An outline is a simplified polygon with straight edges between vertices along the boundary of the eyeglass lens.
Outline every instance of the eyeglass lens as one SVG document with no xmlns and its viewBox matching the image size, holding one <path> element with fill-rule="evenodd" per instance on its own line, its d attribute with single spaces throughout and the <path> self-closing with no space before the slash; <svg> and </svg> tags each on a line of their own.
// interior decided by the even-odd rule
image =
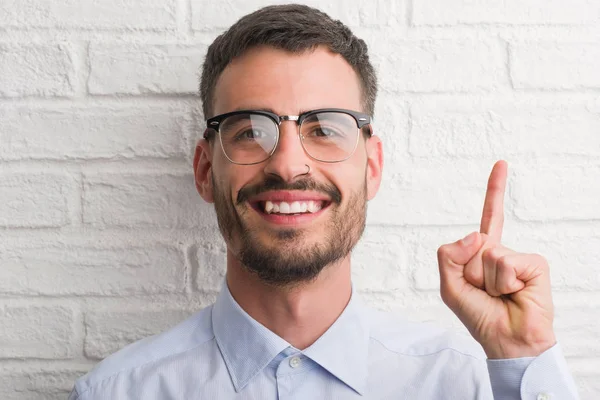
<svg viewBox="0 0 600 400">
<path fill-rule="evenodd" d="M 225 153 L 230 160 L 236 163 L 247 164 L 262 162 L 270 156 L 278 142 L 279 129 L 275 121 L 265 115 L 245 113 L 231 116 L 221 122 L 219 130 L 222 146 Z M 323 112 L 310 115 L 301 122 L 300 131 L 303 147 L 310 156 L 318 160 L 329 162 L 341 161 L 347 158 L 353 153 L 357 143 L 357 137 L 359 132 L 355 119 L 348 114 L 337 112 Z"/>
</svg>

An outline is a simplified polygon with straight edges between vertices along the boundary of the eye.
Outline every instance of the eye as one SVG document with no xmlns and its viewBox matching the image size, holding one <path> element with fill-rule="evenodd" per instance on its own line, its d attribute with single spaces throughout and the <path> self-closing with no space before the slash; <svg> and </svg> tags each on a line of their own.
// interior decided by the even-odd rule
<svg viewBox="0 0 600 400">
<path fill-rule="evenodd" d="M 316 124 L 308 128 L 306 137 L 309 138 L 332 139 L 338 139 L 347 135 L 342 130 L 332 125 Z"/>
<path fill-rule="evenodd" d="M 247 129 L 240 132 L 235 136 L 235 140 L 237 141 L 248 140 L 256 140 L 265 139 L 268 135 L 266 132 L 260 129 L 256 128 L 251 128 L 253 129 Z"/>
<path fill-rule="evenodd" d="M 338 136 L 339 132 L 334 129 L 333 129 L 326 127 L 321 126 L 314 129 L 314 134 L 315 136 L 326 137 L 331 137 Z"/>
</svg>

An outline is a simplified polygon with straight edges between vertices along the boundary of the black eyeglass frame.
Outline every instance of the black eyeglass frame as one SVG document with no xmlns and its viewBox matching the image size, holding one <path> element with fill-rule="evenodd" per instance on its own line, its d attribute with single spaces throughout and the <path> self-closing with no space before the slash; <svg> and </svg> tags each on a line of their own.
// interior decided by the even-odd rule
<svg viewBox="0 0 600 400">
<path fill-rule="evenodd" d="M 279 115 L 270 111 L 260 110 L 239 110 L 217 115 L 206 120 L 207 129 L 204 133 L 204 139 L 209 140 L 211 130 L 219 134 L 220 124 L 227 118 L 232 116 L 244 114 L 262 115 L 269 118 L 276 124 L 277 130 L 277 140 L 272 150 L 265 159 L 257 162 L 249 163 L 241 163 L 233 161 L 227 154 L 224 149 L 220 134 L 219 136 L 221 147 L 225 155 L 230 162 L 240 165 L 253 165 L 261 163 L 270 158 L 277 148 L 280 133 L 279 127 L 283 121 L 296 121 L 299 127 L 305 119 L 313 115 L 320 113 L 329 112 L 342 113 L 351 116 L 356 121 L 358 131 L 362 131 L 364 127 L 369 127 L 368 132 L 368 137 L 372 136 L 372 130 L 370 129 L 371 117 L 367 114 L 347 109 L 333 108 L 323 108 L 307 111 L 297 116 L 291 115 Z M 347 157 L 341 160 L 333 161 L 328 161 L 319 159 L 311 155 L 305 148 L 301 137 L 302 146 L 308 156 L 318 161 L 328 163 L 336 163 L 344 161 L 351 157 L 355 153 L 360 135 L 357 135 L 357 140 L 353 150 Z M 299 135 L 301 130 L 298 130 Z"/>
</svg>

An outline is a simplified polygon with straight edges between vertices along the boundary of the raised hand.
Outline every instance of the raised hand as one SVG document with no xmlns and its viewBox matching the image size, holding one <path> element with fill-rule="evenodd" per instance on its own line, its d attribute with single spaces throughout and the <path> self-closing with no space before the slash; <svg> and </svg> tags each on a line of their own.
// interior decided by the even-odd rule
<svg viewBox="0 0 600 400">
<path fill-rule="evenodd" d="M 480 228 L 480 232 L 474 232 L 459 241 L 441 246 L 438 250 L 438 260 L 441 282 L 441 296 L 446 305 L 456 314 L 472 335 L 481 344 L 489 359 L 500 359 L 536 356 L 553 346 L 556 342 L 552 324 L 554 316 L 548 263 L 541 255 L 519 253 L 502 246 L 501 241 L 504 219 L 503 206 L 507 175 L 507 163 L 499 160 L 493 167 L 488 183 Z"/>
</svg>

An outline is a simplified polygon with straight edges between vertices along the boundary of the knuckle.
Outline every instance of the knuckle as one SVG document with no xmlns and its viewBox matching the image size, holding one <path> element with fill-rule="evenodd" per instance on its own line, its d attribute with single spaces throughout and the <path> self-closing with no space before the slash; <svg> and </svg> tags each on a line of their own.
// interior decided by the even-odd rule
<svg viewBox="0 0 600 400">
<path fill-rule="evenodd" d="M 496 259 L 496 252 L 495 248 L 491 247 L 484 250 L 483 249 L 482 255 L 482 259 L 486 262 L 490 262 Z"/>
<path fill-rule="evenodd" d="M 447 244 L 440 246 L 437 251 L 437 256 L 439 260 L 446 259 L 449 253 L 449 245 Z"/>
<path fill-rule="evenodd" d="M 506 256 L 501 256 L 497 259 L 496 264 L 497 268 L 502 269 L 506 269 L 511 268 L 512 265 L 510 257 Z"/>
</svg>

